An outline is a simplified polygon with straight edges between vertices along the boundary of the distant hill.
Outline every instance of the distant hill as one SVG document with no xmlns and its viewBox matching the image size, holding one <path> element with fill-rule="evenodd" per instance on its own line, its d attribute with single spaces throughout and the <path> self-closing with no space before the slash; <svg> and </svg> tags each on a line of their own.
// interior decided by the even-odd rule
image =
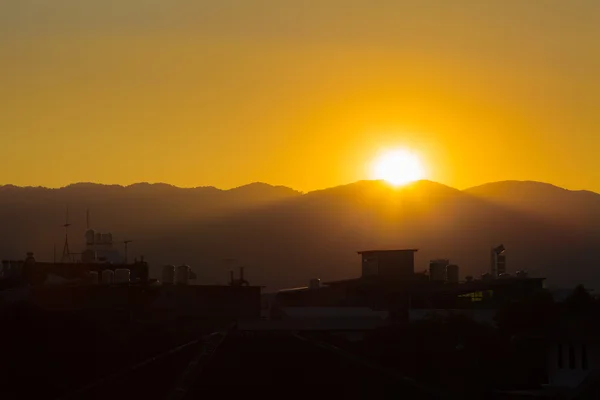
<svg viewBox="0 0 600 400">
<path fill-rule="evenodd" d="M 600 194 L 584 190 L 574 191 L 565 189 L 552 185 L 538 182 L 526 181 L 504 181 L 486 184 L 465 190 L 465 192 L 496 204 L 532 214 L 540 217 L 560 222 L 566 225 L 589 232 L 600 233 Z"/>
<path fill-rule="evenodd" d="M 229 190 L 222 190 L 212 187 L 202 187 L 186 189 L 164 184 L 141 183 L 127 186 L 79 183 L 58 189 L 50 189 L 39 187 L 0 186 L 0 258 L 20 257 L 27 249 L 35 251 L 39 258 L 51 259 L 55 243 L 61 252 L 65 234 L 61 227 L 65 222 L 67 207 L 69 211 L 69 221 L 72 225 L 70 239 L 72 251 L 80 251 L 86 226 L 86 209 L 90 209 L 92 228 L 106 232 L 112 232 L 116 240 L 133 239 L 132 251 L 138 243 L 142 252 L 146 238 L 153 237 L 204 219 L 243 210 L 248 210 L 301 195 L 300 192 L 284 187 L 278 187 L 260 183 L 255 183 Z"/>
<path fill-rule="evenodd" d="M 60 189 L 0 187 L 0 247 L 2 258 L 19 257 L 28 250 L 35 251 L 38 259 L 51 259 L 53 243 L 61 250 L 64 239 L 62 227 L 66 205 L 70 206 L 72 248 L 81 249 L 85 227 L 85 208 L 91 208 L 92 228 L 112 232 L 116 240 L 133 239 L 129 254 L 146 255 L 156 274 L 163 263 L 189 263 L 197 273 L 201 283 L 226 283 L 230 265 L 245 265 L 250 283 L 265 285 L 270 289 L 306 284 L 310 278 L 335 279 L 354 277 L 360 274 L 360 260 L 355 251 L 368 248 L 418 248 L 417 269 L 425 269 L 430 258 L 447 257 L 461 266 L 461 275 L 479 275 L 489 269 L 489 248 L 502 243 L 506 246 L 509 273 L 526 268 L 532 275 L 549 277 L 549 285 L 569 286 L 579 283 L 600 287 L 600 258 L 596 250 L 600 237 L 600 195 L 590 192 L 575 192 L 536 182 L 497 182 L 462 191 L 430 181 L 420 181 L 397 189 L 377 181 L 361 181 L 351 184 L 303 194 L 288 188 L 257 183 L 226 191 L 210 187 L 183 189 L 161 184 L 139 184 L 126 187 L 79 184 Z"/>
</svg>

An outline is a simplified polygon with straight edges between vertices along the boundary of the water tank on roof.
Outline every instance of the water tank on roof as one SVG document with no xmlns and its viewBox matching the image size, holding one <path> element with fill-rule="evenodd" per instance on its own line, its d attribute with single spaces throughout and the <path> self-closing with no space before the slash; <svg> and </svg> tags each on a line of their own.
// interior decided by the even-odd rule
<svg viewBox="0 0 600 400">
<path fill-rule="evenodd" d="M 121 268 L 123 269 L 117 269 L 116 268 L 114 277 L 115 283 L 119 284 L 128 283 L 130 282 L 130 274 L 131 274 L 129 269 Z"/>
<path fill-rule="evenodd" d="M 20 272 L 17 262 L 13 260 L 3 260 L 2 263 L 2 273 L 3 277 L 7 278 L 14 277 L 18 276 Z"/>
<path fill-rule="evenodd" d="M 459 269 L 458 265 L 451 264 L 446 266 L 446 282 L 451 283 L 458 283 L 459 281 Z"/>
<path fill-rule="evenodd" d="M 175 275 L 175 267 L 172 265 L 165 265 L 162 270 L 162 283 L 165 284 L 172 284 L 174 283 Z"/>
<path fill-rule="evenodd" d="M 189 281 L 189 277 L 190 267 L 187 265 L 181 265 L 175 268 L 175 284 L 182 285 L 187 285 Z"/>
<path fill-rule="evenodd" d="M 430 261 L 429 270 L 429 277 L 430 281 L 443 282 L 446 280 L 446 267 L 449 263 L 449 261 L 444 259 L 434 260 Z"/>
<path fill-rule="evenodd" d="M 90 271 L 88 275 L 89 282 L 92 284 L 98 284 L 99 282 L 99 273 L 96 271 Z"/>
<path fill-rule="evenodd" d="M 28 268 L 32 268 L 35 267 L 36 261 L 33 252 L 28 252 L 25 260 L 25 264 Z"/>
<path fill-rule="evenodd" d="M 107 269 L 102 271 L 102 283 L 105 284 L 113 284 L 114 282 L 114 272 L 111 270 Z"/>
</svg>

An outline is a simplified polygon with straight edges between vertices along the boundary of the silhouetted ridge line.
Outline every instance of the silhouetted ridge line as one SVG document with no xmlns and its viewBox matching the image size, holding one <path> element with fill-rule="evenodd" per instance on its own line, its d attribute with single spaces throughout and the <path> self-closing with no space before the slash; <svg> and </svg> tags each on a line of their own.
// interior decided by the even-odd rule
<svg viewBox="0 0 600 400">
<path fill-rule="evenodd" d="M 600 286 L 600 271 L 589 266 L 600 265 L 600 256 L 596 250 L 600 237 L 600 195 L 589 192 L 575 192 L 555 188 L 551 185 L 504 182 L 507 190 L 478 192 L 462 191 L 430 181 L 419 181 L 397 188 L 380 181 L 360 181 L 354 183 L 302 194 L 292 189 L 256 183 L 231 190 L 211 188 L 182 189 L 167 185 L 113 186 L 86 184 L 65 189 L 0 187 L 0 253 L 4 259 L 19 259 L 32 250 L 38 260 L 53 260 L 53 243 L 63 243 L 64 206 L 69 205 L 72 225 L 68 244 L 78 249 L 83 247 L 86 210 L 93 209 L 95 228 L 120 233 L 116 241 L 136 238 L 130 254 L 131 258 L 144 254 L 152 262 L 151 275 L 158 278 L 161 265 L 172 263 L 174 256 L 193 267 L 201 283 L 225 283 L 228 278 L 223 270 L 223 258 L 234 258 L 252 274 L 253 281 L 272 289 L 306 285 L 310 279 L 335 280 L 358 274 L 360 267 L 354 252 L 366 248 L 414 247 L 424 249 L 417 257 L 417 269 L 426 270 L 428 261 L 441 255 L 456 261 L 464 275 L 478 276 L 487 270 L 490 246 L 503 242 L 509 250 L 509 274 L 524 269 L 535 275 L 548 277 L 548 285 L 572 285 L 582 282 Z M 533 190 L 520 190 L 523 185 Z"/>
</svg>

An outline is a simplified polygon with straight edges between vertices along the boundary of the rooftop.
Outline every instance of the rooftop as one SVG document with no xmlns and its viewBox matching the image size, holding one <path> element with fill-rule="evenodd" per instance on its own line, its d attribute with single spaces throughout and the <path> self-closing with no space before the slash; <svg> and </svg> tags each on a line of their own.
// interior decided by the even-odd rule
<svg viewBox="0 0 600 400">
<path fill-rule="evenodd" d="M 310 290 L 310 288 L 306 286 L 305 287 L 301 287 L 291 288 L 281 289 L 276 292 L 278 293 L 297 292 Z"/>
<path fill-rule="evenodd" d="M 188 393 L 184 400 L 200 398 L 207 393 L 207 387 L 227 387 L 227 393 L 231 396 L 239 393 L 245 396 L 253 394 L 263 395 L 276 388 L 289 388 L 297 396 L 299 394 L 320 397 L 319 393 L 323 394 L 322 390 L 333 389 L 343 397 L 346 393 L 352 398 L 388 399 L 394 397 L 416 399 L 439 399 L 408 379 L 403 379 L 360 360 L 351 358 L 315 344 L 299 335 L 264 333 L 257 333 L 250 335 L 228 335 L 213 355 Z"/>
<path fill-rule="evenodd" d="M 377 277 L 360 277 L 356 278 L 323 282 L 323 286 L 327 287 L 339 285 L 350 286 L 361 286 L 365 285 L 374 286 L 381 286 L 379 285 L 409 288 L 420 291 L 431 291 L 442 292 L 447 291 L 452 292 L 471 291 L 480 290 L 488 288 L 512 286 L 518 283 L 528 282 L 529 283 L 545 281 L 545 278 L 533 278 L 529 277 L 525 278 L 513 277 L 503 279 L 483 280 L 477 280 L 470 282 L 463 282 L 456 284 L 450 284 L 427 281 L 415 281 L 409 280 L 400 282 L 392 281 L 388 279 L 382 280 Z"/>
<path fill-rule="evenodd" d="M 413 253 L 418 251 L 418 249 L 388 249 L 384 250 L 365 250 L 356 252 L 359 254 L 370 253 L 383 253 L 402 252 L 413 252 Z"/>
</svg>

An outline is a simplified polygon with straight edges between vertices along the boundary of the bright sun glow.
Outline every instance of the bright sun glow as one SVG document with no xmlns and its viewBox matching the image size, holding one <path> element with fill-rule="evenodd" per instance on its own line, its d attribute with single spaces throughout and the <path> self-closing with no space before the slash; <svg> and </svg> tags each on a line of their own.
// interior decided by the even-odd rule
<svg viewBox="0 0 600 400">
<path fill-rule="evenodd" d="M 376 159 L 373 166 L 373 178 L 384 180 L 394 185 L 403 185 L 418 180 L 423 179 L 424 173 L 422 165 L 418 156 L 406 150 L 395 150 L 386 152 Z"/>
</svg>

